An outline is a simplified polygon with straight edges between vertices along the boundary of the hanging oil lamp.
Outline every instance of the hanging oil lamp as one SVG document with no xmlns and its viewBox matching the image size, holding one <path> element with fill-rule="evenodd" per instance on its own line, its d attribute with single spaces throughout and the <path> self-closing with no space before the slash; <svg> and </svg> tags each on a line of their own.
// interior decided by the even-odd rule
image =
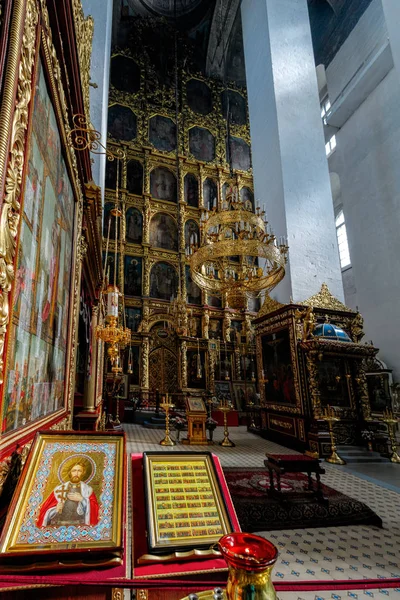
<svg viewBox="0 0 400 600">
<path fill-rule="evenodd" d="M 199 347 L 199 339 L 197 338 L 198 345 L 197 362 L 197 379 L 201 379 L 202 377 L 202 370 L 201 357 Z"/>
<path fill-rule="evenodd" d="M 132 364 L 132 354 L 131 345 L 129 345 L 128 362 L 127 374 L 129 374 L 129 375 L 133 373 Z"/>
<path fill-rule="evenodd" d="M 224 342 L 225 356 L 224 364 L 225 366 L 225 380 L 228 381 L 230 380 L 229 373 L 228 365 L 227 352 L 226 341 Z"/>
<path fill-rule="evenodd" d="M 254 383 L 256 382 L 255 372 L 254 363 L 253 357 L 251 357 L 251 382 Z"/>
</svg>

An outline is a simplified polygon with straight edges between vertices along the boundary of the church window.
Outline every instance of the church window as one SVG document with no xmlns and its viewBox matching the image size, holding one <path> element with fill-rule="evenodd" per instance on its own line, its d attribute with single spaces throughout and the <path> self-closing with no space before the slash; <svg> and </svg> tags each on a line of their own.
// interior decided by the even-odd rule
<svg viewBox="0 0 400 600">
<path fill-rule="evenodd" d="M 343 210 L 340 210 L 336 217 L 336 229 L 338 244 L 341 267 L 343 269 L 351 265 L 349 250 L 345 220 Z"/>
<path fill-rule="evenodd" d="M 327 96 L 321 103 L 321 116 L 324 126 L 328 126 L 327 118 L 331 105 L 330 101 Z M 325 145 L 327 158 L 329 157 L 336 147 L 336 135 L 332 135 L 326 143 Z"/>
</svg>

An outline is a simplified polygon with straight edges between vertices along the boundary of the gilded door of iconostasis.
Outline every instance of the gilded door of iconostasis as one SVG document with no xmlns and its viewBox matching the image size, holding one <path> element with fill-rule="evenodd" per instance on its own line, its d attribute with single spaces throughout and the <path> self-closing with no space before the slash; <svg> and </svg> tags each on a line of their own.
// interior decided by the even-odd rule
<svg viewBox="0 0 400 600">
<path fill-rule="evenodd" d="M 157 389 L 163 393 L 172 393 L 176 392 L 179 386 L 178 373 L 179 373 L 178 358 L 178 347 L 176 334 L 163 324 L 159 323 L 154 326 L 151 330 L 150 343 L 149 370 L 149 383 L 150 391 L 154 393 Z"/>
</svg>

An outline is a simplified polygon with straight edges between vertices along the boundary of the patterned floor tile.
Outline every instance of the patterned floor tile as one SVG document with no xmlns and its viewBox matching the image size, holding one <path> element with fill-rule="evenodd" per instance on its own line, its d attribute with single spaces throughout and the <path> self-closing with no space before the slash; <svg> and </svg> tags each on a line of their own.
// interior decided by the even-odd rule
<svg viewBox="0 0 400 600">
<path fill-rule="evenodd" d="M 333 527 L 322 529 L 308 529 L 265 532 L 257 532 L 272 541 L 278 548 L 280 553 L 274 573 L 275 579 L 283 582 L 315 580 L 356 580 L 400 577 L 400 494 L 380 486 L 325 462 L 326 474 L 322 477 L 323 483 L 367 504 L 380 516 L 383 522 L 383 528 L 363 526 Z M 266 452 L 286 454 L 294 454 L 291 450 L 247 432 L 245 427 L 230 429 L 230 437 L 237 447 L 225 448 L 216 444 L 207 448 L 218 456 L 223 467 L 262 467 Z M 164 433 L 159 430 L 149 430 L 133 424 L 123 424 L 127 437 L 127 453 L 151 451 L 171 451 L 159 445 Z M 280 600 L 314 599 L 318 597 L 324 600 L 342 600 L 356 597 L 340 590 L 335 598 L 330 591 L 317 595 L 309 593 L 279 593 Z M 348 592 L 357 594 L 357 599 L 380 598 L 393 598 L 400 600 L 400 589 L 354 591 Z M 223 429 L 219 427 L 214 431 L 214 440 L 223 439 Z M 177 445 L 171 449 L 177 451 L 187 450 L 188 446 Z M 205 451 L 204 446 L 189 446 L 192 451 Z"/>
</svg>

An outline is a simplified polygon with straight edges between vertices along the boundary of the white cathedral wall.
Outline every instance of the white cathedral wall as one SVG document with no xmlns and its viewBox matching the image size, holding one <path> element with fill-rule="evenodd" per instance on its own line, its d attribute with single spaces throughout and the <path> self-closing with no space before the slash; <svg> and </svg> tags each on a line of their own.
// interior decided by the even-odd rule
<svg viewBox="0 0 400 600">
<path fill-rule="evenodd" d="M 326 74 L 328 82 L 330 100 L 332 104 L 346 87 L 356 73 L 358 73 L 361 67 L 376 50 L 387 43 L 387 30 L 382 7 L 381 0 L 373 0 L 363 15 L 326 70 Z"/>
<path fill-rule="evenodd" d="M 346 301 L 353 307 L 357 304 L 365 320 L 366 341 L 372 340 L 380 350 L 380 356 L 394 371 L 395 378 L 400 379 L 400 345 L 398 339 L 400 324 L 399 300 L 400 294 L 400 124 L 399 116 L 400 78 L 392 68 L 385 77 L 380 81 L 337 132 L 337 147 L 329 159 L 330 171 L 339 174 L 341 193 L 335 204 L 342 204 L 346 222 L 352 268 L 343 274 Z M 367 59 L 362 52 L 369 55 L 370 49 L 365 41 L 366 37 L 383 40 L 386 35 L 385 23 L 379 17 L 380 0 L 372 4 L 326 71 L 329 95 L 339 95 L 338 80 L 344 88 L 353 74 L 352 70 L 357 69 L 357 62 L 352 62 L 350 67 L 351 57 L 357 56 L 358 61 Z M 340 76 L 340 65 L 343 72 Z"/>
</svg>

